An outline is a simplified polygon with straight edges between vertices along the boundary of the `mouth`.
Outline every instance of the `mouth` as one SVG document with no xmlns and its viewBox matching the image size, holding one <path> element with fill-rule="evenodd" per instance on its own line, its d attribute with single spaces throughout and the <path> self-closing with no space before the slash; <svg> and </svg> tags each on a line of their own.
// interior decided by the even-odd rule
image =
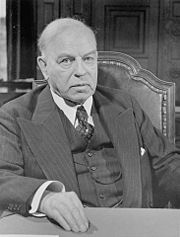
<svg viewBox="0 0 180 237">
<path fill-rule="evenodd" d="M 83 87 L 81 88 L 89 86 L 89 84 L 76 84 L 70 87 L 75 88 L 77 87 L 80 88 Z"/>
</svg>

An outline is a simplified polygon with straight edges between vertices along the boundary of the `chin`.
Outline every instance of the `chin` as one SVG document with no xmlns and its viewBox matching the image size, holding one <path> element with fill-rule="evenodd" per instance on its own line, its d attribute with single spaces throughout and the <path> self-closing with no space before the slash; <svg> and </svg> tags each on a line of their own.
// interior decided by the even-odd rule
<svg viewBox="0 0 180 237">
<path fill-rule="evenodd" d="M 74 100 L 75 102 L 80 104 L 85 102 L 91 95 L 87 96 L 80 97 L 78 98 L 79 97 L 74 98 Z"/>
<path fill-rule="evenodd" d="M 76 99 L 76 101 L 75 102 L 79 104 L 83 104 L 88 98 L 83 98 L 81 99 Z"/>
<path fill-rule="evenodd" d="M 76 103 L 84 103 L 88 98 L 94 94 L 95 90 L 91 89 L 89 89 L 89 87 L 87 88 L 76 88 L 75 91 L 73 87 L 73 92 L 72 90 L 70 94 L 69 92 L 69 100 L 74 101 Z"/>
</svg>

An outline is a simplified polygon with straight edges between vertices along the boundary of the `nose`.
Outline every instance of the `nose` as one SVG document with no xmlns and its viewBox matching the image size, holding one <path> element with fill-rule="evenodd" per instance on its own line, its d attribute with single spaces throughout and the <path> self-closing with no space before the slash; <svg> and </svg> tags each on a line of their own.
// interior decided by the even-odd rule
<svg viewBox="0 0 180 237">
<path fill-rule="evenodd" d="M 76 58 L 75 72 L 75 76 L 78 77 L 83 76 L 86 72 L 86 70 L 83 64 L 83 62 L 82 58 L 78 57 L 80 58 Z"/>
</svg>

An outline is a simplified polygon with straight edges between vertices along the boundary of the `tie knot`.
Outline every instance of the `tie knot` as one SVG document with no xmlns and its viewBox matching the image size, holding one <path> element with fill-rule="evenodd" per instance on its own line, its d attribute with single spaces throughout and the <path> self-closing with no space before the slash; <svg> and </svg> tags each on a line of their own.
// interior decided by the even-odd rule
<svg viewBox="0 0 180 237">
<path fill-rule="evenodd" d="M 81 122 L 85 121 L 86 122 L 88 118 L 88 115 L 84 107 L 84 105 L 83 107 L 82 105 L 77 108 L 76 116 L 78 120 L 78 122 L 82 121 Z"/>
</svg>

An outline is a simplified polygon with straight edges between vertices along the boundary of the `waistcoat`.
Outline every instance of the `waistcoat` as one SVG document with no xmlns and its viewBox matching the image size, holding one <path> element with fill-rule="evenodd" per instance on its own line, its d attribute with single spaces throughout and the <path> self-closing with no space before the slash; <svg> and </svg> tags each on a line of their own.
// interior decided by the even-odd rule
<svg viewBox="0 0 180 237">
<path fill-rule="evenodd" d="M 120 163 L 116 156 L 115 150 L 112 143 L 109 138 L 104 128 L 96 111 L 95 106 L 93 106 L 92 115 L 95 127 L 94 128 L 94 133 L 92 137 L 88 142 L 79 134 L 71 123 L 61 110 L 59 110 L 60 117 L 62 121 L 69 143 L 71 151 L 80 191 L 81 196 L 81 200 L 84 205 L 98 207 L 106 207 L 121 206 L 123 200 L 122 199 L 123 190 L 122 189 L 122 176 Z"/>
</svg>

